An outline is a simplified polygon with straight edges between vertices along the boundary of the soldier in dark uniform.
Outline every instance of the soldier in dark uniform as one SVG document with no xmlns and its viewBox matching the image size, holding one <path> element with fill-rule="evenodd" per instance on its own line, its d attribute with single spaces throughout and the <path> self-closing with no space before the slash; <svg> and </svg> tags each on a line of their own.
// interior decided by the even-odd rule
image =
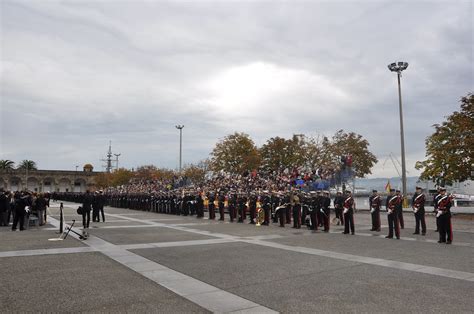
<svg viewBox="0 0 474 314">
<path fill-rule="evenodd" d="M 433 212 L 436 213 L 437 213 L 437 206 L 438 200 L 441 196 L 440 189 L 440 187 L 437 188 L 437 193 L 434 195 L 433 200 L 433 205 L 434 209 Z M 436 228 L 435 232 L 438 232 L 439 230 L 439 220 L 437 216 L 436 217 Z"/>
<path fill-rule="evenodd" d="M 317 215 L 318 225 L 319 227 L 323 227 L 323 217 L 321 209 L 322 209 L 323 197 L 322 192 L 323 191 L 319 190 L 317 192 Z"/>
<path fill-rule="evenodd" d="M 380 232 L 381 231 L 380 212 L 381 205 L 382 203 L 381 198 L 378 194 L 377 190 L 372 190 L 373 194 L 369 197 L 369 206 L 371 214 L 372 227 L 369 231 L 376 231 Z"/>
<path fill-rule="evenodd" d="M 252 192 L 249 198 L 249 204 L 250 220 L 249 224 L 255 224 L 256 213 L 257 201 L 257 196 Z"/>
<path fill-rule="evenodd" d="M 344 221 L 344 226 L 345 226 L 343 234 L 348 234 L 350 229 L 352 235 L 354 235 L 355 231 L 354 224 L 354 198 L 353 200 L 351 191 L 347 190 L 346 191 L 346 195 L 343 206 L 344 210 L 343 209 Z"/>
<path fill-rule="evenodd" d="M 415 232 L 412 234 L 420 234 L 420 224 L 421 226 L 421 234 L 424 235 L 426 234 L 425 210 L 424 206 L 425 204 L 425 196 L 423 193 L 423 189 L 420 187 L 416 187 L 416 191 L 412 199 L 412 206 L 414 213 L 416 224 L 415 228 Z"/>
<path fill-rule="evenodd" d="M 228 206 L 229 212 L 230 222 L 234 222 L 235 216 L 236 216 L 237 200 L 237 196 L 234 192 L 230 191 L 232 192 L 228 195 Z"/>
<path fill-rule="evenodd" d="M 278 193 L 275 191 L 273 191 L 271 195 L 271 212 L 273 216 L 273 223 L 277 223 L 278 221 L 278 216 L 276 212 L 277 207 L 280 205 L 280 199 Z"/>
<path fill-rule="evenodd" d="M 264 193 L 261 199 L 262 207 L 262 208 L 264 212 L 264 221 L 262 225 L 269 226 L 270 222 L 271 210 L 271 199 L 268 191 L 264 191 Z"/>
<path fill-rule="evenodd" d="M 293 228 L 300 229 L 301 227 L 301 205 L 299 196 L 295 194 L 292 198 L 292 202 L 293 218 Z"/>
<path fill-rule="evenodd" d="M 220 216 L 219 220 L 222 221 L 224 221 L 224 210 L 225 200 L 225 196 L 223 192 L 221 192 L 219 193 L 218 202 L 219 212 Z"/>
<path fill-rule="evenodd" d="M 310 213 L 311 225 L 310 229 L 315 231 L 318 230 L 318 224 L 319 226 L 317 211 L 319 210 L 316 208 L 320 207 L 318 205 L 319 200 L 317 196 L 315 191 L 311 191 L 310 194 L 311 194 L 310 207 Z"/>
<path fill-rule="evenodd" d="M 89 190 L 85 190 L 87 191 L 83 197 L 82 206 L 82 210 L 83 230 L 83 234 L 86 238 L 88 234 L 86 229 L 89 229 L 90 219 L 90 211 L 91 213 L 93 199 L 91 194 L 90 194 Z"/>
<path fill-rule="evenodd" d="M 324 191 L 324 193 L 321 199 L 321 213 L 323 220 L 324 232 L 329 232 L 330 226 L 330 204 L 331 202 L 330 195 L 329 191 Z"/>
<path fill-rule="evenodd" d="M 404 229 L 404 225 L 403 210 L 403 197 L 401 194 L 400 190 L 396 190 L 396 194 L 401 200 L 397 205 L 397 213 L 399 221 L 399 222 L 401 229 Z"/>
<path fill-rule="evenodd" d="M 14 214 L 12 227 L 12 231 L 16 231 L 18 223 L 19 223 L 20 227 L 20 231 L 26 230 L 25 229 L 24 225 L 26 212 L 26 207 L 32 205 L 32 201 L 31 197 L 28 192 L 17 192 L 14 196 Z"/>
<path fill-rule="evenodd" d="M 214 192 L 210 192 L 212 193 L 208 193 L 207 198 L 208 196 L 208 204 L 209 218 L 210 220 L 214 220 L 215 218 L 215 205 L 214 200 L 215 202 L 215 197 Z"/>
<path fill-rule="evenodd" d="M 440 196 L 437 200 L 437 216 L 439 219 L 439 239 L 438 243 L 442 243 L 451 244 L 453 239 L 453 236 L 451 222 L 451 214 L 450 209 L 452 205 L 452 196 L 446 194 L 446 190 L 444 187 L 440 187 Z"/>
<path fill-rule="evenodd" d="M 284 204 L 286 204 L 286 209 L 285 213 L 286 219 L 286 224 L 291 224 L 291 220 L 292 208 L 291 193 L 293 192 L 289 192 L 285 194 L 284 200 Z"/>
<path fill-rule="evenodd" d="M 204 216 L 204 201 L 202 197 L 198 192 L 195 198 L 196 217 L 199 218 L 203 218 Z"/>
<path fill-rule="evenodd" d="M 336 216 L 337 219 L 338 217 L 337 225 L 344 225 L 343 213 L 343 209 L 344 197 L 342 196 L 342 192 L 338 191 L 337 190 L 336 196 L 334 200 L 334 204 Z"/>
<path fill-rule="evenodd" d="M 387 195 L 386 204 L 387 215 L 389 230 L 389 234 L 385 237 L 392 239 L 393 237 L 394 232 L 395 230 L 395 235 L 397 239 L 400 239 L 400 230 L 397 211 L 396 207 L 400 200 L 399 196 L 393 194 L 394 190 L 395 189 L 391 189 L 388 196 Z"/>
<path fill-rule="evenodd" d="M 242 224 L 245 218 L 245 210 L 247 199 L 243 193 L 240 193 L 238 199 L 238 205 L 239 217 L 238 222 Z"/>
</svg>

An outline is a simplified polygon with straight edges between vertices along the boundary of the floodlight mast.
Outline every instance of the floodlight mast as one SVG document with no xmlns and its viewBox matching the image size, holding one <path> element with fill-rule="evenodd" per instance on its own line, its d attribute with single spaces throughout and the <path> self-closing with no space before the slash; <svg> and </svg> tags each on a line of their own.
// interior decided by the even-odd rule
<svg viewBox="0 0 474 314">
<path fill-rule="evenodd" d="M 393 72 L 397 72 L 399 103 L 400 128 L 401 148 L 402 170 L 402 192 L 404 197 L 408 196 L 407 195 L 407 185 L 406 172 L 405 149 L 404 137 L 403 116 L 402 104 L 401 89 L 401 75 L 402 71 L 406 70 L 408 66 L 408 62 L 395 62 L 388 65 L 388 69 Z"/>
</svg>

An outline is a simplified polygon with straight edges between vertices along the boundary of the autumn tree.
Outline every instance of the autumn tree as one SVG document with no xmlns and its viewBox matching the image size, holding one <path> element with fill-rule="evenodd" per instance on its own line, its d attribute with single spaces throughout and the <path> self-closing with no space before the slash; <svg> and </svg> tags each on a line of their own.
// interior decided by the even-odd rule
<svg viewBox="0 0 474 314">
<path fill-rule="evenodd" d="M 474 94 L 469 94 L 461 99 L 460 111 L 453 112 L 441 125 L 437 124 L 433 125 L 435 132 L 426 139 L 426 160 L 417 162 L 415 168 L 422 171 L 420 179 L 433 181 L 440 185 L 451 184 L 456 181 L 464 181 L 473 177 L 472 174 L 474 162 Z"/>
<path fill-rule="evenodd" d="M 241 174 L 247 171 L 251 171 L 258 168 L 260 164 L 260 155 L 258 150 L 250 136 L 244 133 L 239 133 L 235 133 L 227 136 L 216 144 L 216 145 L 211 153 L 211 168 L 215 171 L 224 171 L 232 173 Z"/>
<path fill-rule="evenodd" d="M 265 170 L 278 171 L 282 171 L 285 169 L 290 169 L 301 166 L 305 163 L 305 158 L 306 154 L 305 149 L 305 138 L 301 135 L 293 135 L 292 139 L 287 139 L 279 137 L 270 138 L 260 149 L 260 153 L 262 162 L 262 166 Z"/>
<path fill-rule="evenodd" d="M 189 179 L 192 183 L 197 184 L 203 183 L 205 179 L 206 170 L 202 167 L 199 167 L 199 165 L 195 165 L 191 164 L 192 165 L 185 166 L 184 170 L 183 168 L 183 173 L 185 177 Z"/>
<path fill-rule="evenodd" d="M 352 155 L 352 169 L 356 177 L 360 177 L 361 178 L 371 173 L 371 169 L 376 162 L 377 164 L 377 159 L 375 155 L 369 151 L 369 142 L 360 135 L 353 132 L 346 133 L 341 129 L 334 134 L 328 147 L 327 155 L 323 158 L 327 159 L 327 163 L 333 167 L 337 167 L 340 163 L 341 156 L 345 156 Z"/>
</svg>

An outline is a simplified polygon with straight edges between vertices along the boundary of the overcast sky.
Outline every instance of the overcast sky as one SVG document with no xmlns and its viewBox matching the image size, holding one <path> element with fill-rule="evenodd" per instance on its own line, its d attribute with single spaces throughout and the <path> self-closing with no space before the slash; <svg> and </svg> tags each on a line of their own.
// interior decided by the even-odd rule
<svg viewBox="0 0 474 314">
<path fill-rule="evenodd" d="M 110 139 L 114 153 L 121 153 L 119 165 L 131 168 L 146 164 L 174 168 L 178 166 L 179 134 L 175 124 L 183 124 L 183 163 L 197 162 L 207 157 L 217 140 L 235 131 L 247 132 L 259 146 L 272 136 L 288 137 L 295 133 L 332 135 L 338 128 L 359 133 L 370 141 L 370 149 L 379 159 L 371 177 L 395 176 L 396 172 L 390 161 L 383 164 L 390 152 L 400 156 L 398 101 L 396 74 L 389 72 L 386 65 L 395 61 L 407 61 L 409 65 L 402 78 L 408 176 L 418 175 L 413 164 L 425 156 L 424 139 L 433 132 L 432 124 L 442 122 L 445 116 L 459 108 L 459 98 L 473 91 L 473 1 L 291 1 L 285 2 L 255 1 L 183 2 L 143 1 L 1 1 L 1 94 L 0 159 L 34 159 L 41 169 L 75 169 L 75 165 L 91 163 L 100 171 Z"/>
</svg>

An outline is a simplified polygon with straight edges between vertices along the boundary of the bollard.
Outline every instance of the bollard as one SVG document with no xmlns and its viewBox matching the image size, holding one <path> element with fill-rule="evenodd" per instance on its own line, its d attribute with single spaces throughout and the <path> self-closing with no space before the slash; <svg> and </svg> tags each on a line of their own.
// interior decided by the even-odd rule
<svg viewBox="0 0 474 314">
<path fill-rule="evenodd" d="M 59 229 L 60 227 L 59 233 L 62 234 L 63 232 L 63 219 L 64 221 L 63 216 L 63 204 L 61 201 L 60 206 L 60 225 Z"/>
</svg>

